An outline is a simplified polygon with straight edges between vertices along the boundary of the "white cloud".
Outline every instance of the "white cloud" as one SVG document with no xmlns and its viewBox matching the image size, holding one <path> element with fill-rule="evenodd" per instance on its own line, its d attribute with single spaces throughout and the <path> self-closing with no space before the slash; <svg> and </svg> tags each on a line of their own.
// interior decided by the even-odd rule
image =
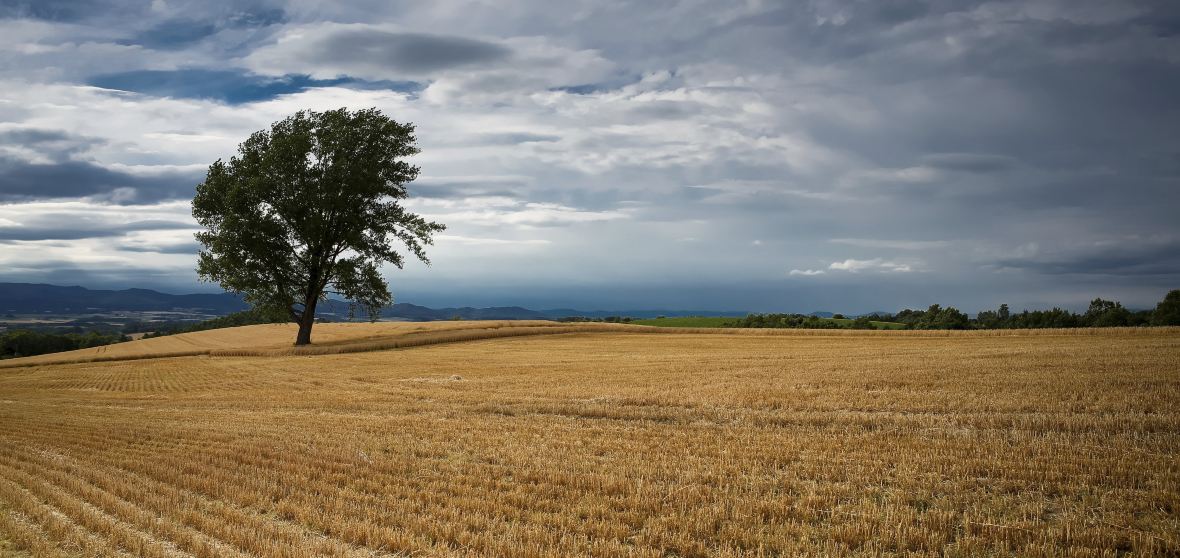
<svg viewBox="0 0 1180 558">
<path fill-rule="evenodd" d="M 453 199 L 421 198 L 408 200 L 407 206 L 428 216 L 446 223 L 457 223 L 461 226 L 508 227 L 523 227 L 554 226 L 626 219 L 630 217 L 627 210 L 590 211 L 554 203 L 540 202 L 527 202 L 500 196 L 488 196 Z"/>
<path fill-rule="evenodd" d="M 85 200 L 71 200 L 69 201 L 47 201 L 12 204 L 0 204 L 0 223 L 14 223 L 19 226 L 41 227 L 45 226 L 78 227 L 90 227 L 100 231 L 103 227 L 124 225 L 128 223 L 148 221 L 192 223 L 194 229 L 197 225 L 191 216 L 190 204 L 187 200 L 161 203 L 149 205 L 116 205 L 100 204 Z"/>
<path fill-rule="evenodd" d="M 834 262 L 829 265 L 830 270 L 846 271 L 854 273 L 862 271 L 875 271 L 905 273 L 914 271 L 914 268 L 909 264 L 886 260 L 879 258 L 865 260 L 849 259 L 839 262 Z"/>
<path fill-rule="evenodd" d="M 434 236 L 437 243 L 456 243 L 465 245 L 484 246 L 513 246 L 546 245 L 551 244 L 551 241 L 546 239 L 507 239 L 483 237 L 475 237 L 456 235 L 441 234 Z"/>
<path fill-rule="evenodd" d="M 793 276 L 812 276 L 825 274 L 825 270 L 813 269 L 793 269 L 789 271 L 788 275 Z"/>
<path fill-rule="evenodd" d="M 198 247 L 193 235 L 194 230 L 168 230 L 134 231 L 125 235 L 118 244 L 120 250 L 139 252 L 179 254 L 183 256 L 193 256 L 197 253 Z"/>
<path fill-rule="evenodd" d="M 196 250 L 169 254 L 168 249 L 193 243 L 192 232 L 198 228 L 191 218 L 188 202 L 173 202 L 150 205 L 128 206 L 101 204 L 88 201 L 62 201 L 13 204 L 0 204 L 0 266 L 11 273 L 40 271 L 42 262 L 52 262 L 57 270 L 72 268 L 97 272 L 115 270 L 130 277 L 174 277 L 192 276 Z M 18 232 L 14 240 L 3 240 L 3 227 L 9 227 Z M 164 250 L 146 257 L 141 252 L 152 252 Z"/>
</svg>

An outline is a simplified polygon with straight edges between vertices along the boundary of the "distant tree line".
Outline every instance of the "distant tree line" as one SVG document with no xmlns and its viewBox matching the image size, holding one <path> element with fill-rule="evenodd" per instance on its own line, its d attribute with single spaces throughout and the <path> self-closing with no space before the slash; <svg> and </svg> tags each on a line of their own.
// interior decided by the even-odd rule
<svg viewBox="0 0 1180 558">
<path fill-rule="evenodd" d="M 731 327 L 764 328 L 860 329 L 875 329 L 874 322 L 892 322 L 900 324 L 905 329 L 1021 329 L 1180 325 L 1180 290 L 1171 290 L 1154 310 L 1132 311 L 1122 306 L 1120 302 L 1095 298 L 1084 313 L 1076 313 L 1059 308 L 1012 313 L 1006 303 L 997 309 L 979 312 L 974 319 L 955 308 L 933 304 L 925 310 L 906 309 L 894 314 L 879 313 L 867 316 L 861 316 L 851 321 L 840 321 L 799 314 L 752 314 L 733 323 Z"/>
<path fill-rule="evenodd" d="M 1006 305 L 1002 305 L 997 310 L 979 312 L 975 321 L 978 327 L 990 329 L 1107 327 L 1128 326 L 1143 326 L 1152 325 L 1155 312 L 1148 310 L 1134 311 L 1124 308 L 1119 302 L 1100 299 L 1094 299 L 1085 313 L 1079 314 L 1056 308 L 1040 311 L 1026 311 L 1016 314 L 1011 313 Z"/>
<path fill-rule="evenodd" d="M 127 336 L 120 333 L 93 331 L 82 333 L 59 333 L 22 329 L 0 332 L 0 359 L 23 357 L 80 349 L 111 344 L 130 340 Z"/>
<path fill-rule="evenodd" d="M 812 315 L 794 314 L 751 314 L 734 322 L 730 323 L 728 327 L 751 328 L 784 328 L 807 329 L 875 329 L 873 322 L 874 318 L 867 316 L 859 317 L 850 321 L 840 321 L 844 318 L 824 318 Z M 875 318 L 880 321 L 883 318 Z"/>
<path fill-rule="evenodd" d="M 237 312 L 191 324 L 174 324 L 160 328 L 143 336 L 145 338 L 158 337 L 183 333 L 250 325 L 277 323 L 285 323 L 291 321 L 288 317 L 277 311 L 254 308 L 248 310 Z"/>
</svg>

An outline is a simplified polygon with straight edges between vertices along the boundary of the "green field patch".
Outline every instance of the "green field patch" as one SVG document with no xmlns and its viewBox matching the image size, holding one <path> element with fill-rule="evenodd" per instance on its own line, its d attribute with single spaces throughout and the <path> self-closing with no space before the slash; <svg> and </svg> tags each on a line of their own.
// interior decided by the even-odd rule
<svg viewBox="0 0 1180 558">
<path fill-rule="evenodd" d="M 631 322 L 632 324 L 666 327 L 731 327 L 742 318 L 740 317 L 713 317 L 685 316 L 683 317 L 665 317 L 649 319 L 635 320 Z"/>
<path fill-rule="evenodd" d="M 685 316 L 683 317 L 664 317 L 648 319 L 634 320 L 632 324 L 662 327 L 708 327 L 712 328 L 727 327 L 736 327 L 742 318 L 737 316 L 718 317 Z M 873 326 L 878 329 L 905 329 L 905 324 L 895 322 L 872 321 Z M 831 322 L 850 327 L 853 321 L 852 319 L 819 318 L 823 321 Z"/>
</svg>

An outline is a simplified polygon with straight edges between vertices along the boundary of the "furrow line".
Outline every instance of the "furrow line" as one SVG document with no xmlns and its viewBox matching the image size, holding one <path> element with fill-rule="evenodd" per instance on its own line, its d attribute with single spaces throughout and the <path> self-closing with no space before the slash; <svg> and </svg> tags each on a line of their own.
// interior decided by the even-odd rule
<svg viewBox="0 0 1180 558">
<path fill-rule="evenodd" d="M 88 499 L 82 494 L 70 491 L 72 489 L 85 491 L 85 487 L 76 480 L 66 480 L 66 484 L 59 484 L 13 465 L 8 461 L 0 463 L 0 473 L 7 473 L 5 477 L 14 480 L 22 485 L 68 515 L 76 522 L 114 543 L 135 555 L 156 558 L 170 558 L 187 556 L 170 544 L 155 540 L 149 534 L 133 528 Z"/>
<path fill-rule="evenodd" d="M 37 524 L 47 533 L 63 552 L 77 555 L 86 554 L 94 556 L 131 556 L 100 534 L 89 530 L 40 495 L 0 473 L 0 496 L 17 504 L 21 513 Z"/>
<path fill-rule="evenodd" d="M 34 556 L 54 558 L 67 556 L 53 541 L 51 536 L 39 525 L 33 522 L 24 514 L 15 510 L 0 507 L 0 534 L 8 538 L 16 550 L 22 550 L 29 551 Z M 0 503 L 3 503 L 3 493 L 0 489 Z"/>
<path fill-rule="evenodd" d="M 48 477 L 53 484 L 63 489 L 69 488 L 82 499 L 124 522 L 134 525 L 152 536 L 171 555 L 225 556 L 228 550 L 223 542 L 188 527 L 179 525 L 161 514 L 178 508 L 179 501 L 168 502 L 124 479 L 116 479 L 95 467 L 82 467 L 63 454 L 35 456 L 28 452 L 18 452 L 15 456 L 7 455 L 9 465 L 19 460 L 21 470 L 30 474 L 40 473 Z M 146 511 L 130 498 L 143 497 L 146 503 L 154 504 Z M 235 551 L 231 555 L 245 556 Z"/>
<path fill-rule="evenodd" d="M 293 525 L 274 525 L 274 520 L 235 506 L 224 500 L 213 499 L 152 478 L 131 470 L 116 468 L 105 476 L 91 472 L 101 464 L 78 461 L 75 470 L 90 481 L 122 498 L 140 497 L 145 504 L 160 513 L 170 513 L 171 520 L 206 537 L 208 545 L 197 545 L 198 549 L 224 551 L 224 545 L 235 547 L 234 554 L 254 555 L 272 548 L 277 541 L 294 548 L 305 548 L 326 556 L 368 556 L 369 554 L 351 552 L 347 545 L 341 547 L 324 540 L 321 533 L 305 531 Z M 205 555 L 221 556 L 218 552 L 201 553 Z M 74 460 L 63 454 L 62 459 Z"/>
</svg>

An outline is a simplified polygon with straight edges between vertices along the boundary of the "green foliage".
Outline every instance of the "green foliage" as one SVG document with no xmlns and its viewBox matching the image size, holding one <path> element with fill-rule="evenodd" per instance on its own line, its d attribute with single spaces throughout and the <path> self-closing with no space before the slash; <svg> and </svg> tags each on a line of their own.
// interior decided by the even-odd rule
<svg viewBox="0 0 1180 558">
<path fill-rule="evenodd" d="M 892 317 L 891 321 L 903 323 L 906 329 L 969 329 L 971 325 L 968 316 L 954 307 L 943 308 L 938 304 L 933 304 L 926 311 L 909 309 L 903 310 Z"/>
<path fill-rule="evenodd" d="M 1104 300 L 1100 298 L 1096 298 L 1090 304 L 1083 318 L 1089 327 L 1113 327 L 1130 325 L 1131 313 L 1118 302 Z"/>
<path fill-rule="evenodd" d="M 1078 314 L 1057 307 L 1050 310 L 1025 311 L 1013 314 L 1007 304 L 1002 304 L 998 309 L 979 312 L 973 320 L 957 309 L 936 304 L 925 310 L 905 309 L 892 316 L 882 316 L 883 320 L 900 323 L 905 329 L 1012 329 L 1143 326 L 1155 319 L 1150 311 L 1130 311 L 1117 302 L 1100 299 L 1094 299 L 1085 314 Z M 1175 319 L 1180 323 L 1180 291 L 1169 293 L 1174 305 Z"/>
<path fill-rule="evenodd" d="M 119 334 L 94 331 L 83 333 L 69 333 L 63 334 L 29 330 L 11 330 L 0 334 L 0 359 L 21 357 L 74 350 L 116 343 L 129 340 L 126 336 Z"/>
<path fill-rule="evenodd" d="M 1180 325 L 1180 290 L 1171 290 L 1157 306 L 1155 310 L 1152 314 L 1151 321 L 1152 325 Z"/>
<path fill-rule="evenodd" d="M 408 212 L 398 203 L 408 197 L 406 185 L 417 177 L 419 169 L 403 159 L 418 153 L 413 125 L 395 122 L 374 108 L 351 112 L 344 108 L 324 112 L 302 111 L 250 136 L 228 162 L 219 160 L 211 164 L 205 181 L 198 186 L 193 202 L 193 217 L 206 229 L 195 236 L 202 245 L 197 270 L 201 280 L 218 282 L 228 291 L 242 294 L 254 307 L 269 313 L 278 312 L 301 324 L 297 344 L 309 343 L 316 304 L 331 292 L 358 304 L 372 320 L 393 299 L 378 267 L 385 262 L 402 269 L 404 256 L 393 248 L 399 243 L 418 259 L 429 264 L 424 248 L 444 226 Z"/>
<path fill-rule="evenodd" d="M 1024 311 L 1018 314 L 1011 314 L 1006 304 L 996 311 L 982 311 L 978 313 L 975 322 L 975 327 L 982 329 L 1028 329 L 1051 328 L 1069 328 L 1084 327 L 1085 323 L 1082 316 L 1060 308 L 1054 308 L 1050 310 Z"/>
<path fill-rule="evenodd" d="M 969 329 L 969 319 L 966 314 L 953 307 L 942 308 L 937 303 L 929 307 L 925 314 L 924 318 L 915 324 L 915 327 L 922 329 Z"/>
<path fill-rule="evenodd" d="M 874 324 L 868 316 L 861 316 L 856 318 L 852 321 L 851 328 L 854 329 L 876 329 Z"/>
<path fill-rule="evenodd" d="M 934 304 L 924 310 L 905 309 L 894 315 L 867 315 L 849 319 L 838 313 L 829 318 L 798 314 L 751 314 L 743 318 L 713 317 L 689 317 L 644 319 L 634 320 L 634 324 L 669 327 L 704 327 L 850 329 L 1015 329 L 1101 327 L 1159 325 L 1180 325 L 1180 290 L 1172 290 L 1159 304 L 1154 312 L 1127 310 L 1119 302 L 1100 299 L 1092 301 L 1086 313 L 1080 314 L 1059 308 L 1013 313 L 1007 304 L 1002 304 L 997 310 L 980 311 L 974 320 L 958 309 Z M 563 321 L 577 321 L 573 317 Z"/>
<path fill-rule="evenodd" d="M 982 311 L 977 314 L 972 326 L 981 329 L 1022 329 L 1098 327 L 1143 326 L 1152 323 L 1152 313 L 1148 311 L 1130 311 L 1117 302 L 1097 298 L 1092 301 L 1084 314 L 1078 314 L 1056 307 L 1049 310 L 1025 311 L 1013 315 L 1005 304 L 995 311 Z"/>
<path fill-rule="evenodd" d="M 750 314 L 732 323 L 732 327 L 755 328 L 786 328 L 809 329 L 846 329 L 850 327 L 853 320 L 842 319 L 822 318 L 816 316 L 797 314 L 786 314 L 770 313 L 768 314 Z"/>
<path fill-rule="evenodd" d="M 889 321 L 875 320 L 873 315 L 860 316 L 854 319 L 846 318 L 824 318 L 811 315 L 795 314 L 772 314 L 751 314 L 745 317 L 731 320 L 725 327 L 760 328 L 833 329 L 905 329 L 904 324 Z"/>
</svg>

